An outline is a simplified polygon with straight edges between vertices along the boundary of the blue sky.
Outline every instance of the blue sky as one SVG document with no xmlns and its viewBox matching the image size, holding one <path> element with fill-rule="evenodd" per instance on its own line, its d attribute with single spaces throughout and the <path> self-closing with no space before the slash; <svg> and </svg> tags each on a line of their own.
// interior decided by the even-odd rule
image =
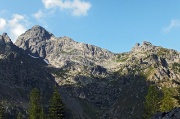
<svg viewBox="0 0 180 119">
<path fill-rule="evenodd" d="M 168 48 L 174 49 L 180 51 L 180 0 L 145 0 L 78 0 L 13 0 L 1 0 L 0 11 L 0 34 L 6 31 L 14 42 L 17 38 L 17 36 L 23 33 L 28 29 L 35 25 L 41 25 L 49 31 L 53 33 L 56 37 L 66 36 L 70 37 L 76 41 L 95 45 L 109 50 L 116 53 L 130 51 L 136 42 L 141 43 L 144 41 L 148 41 L 155 45 L 162 46 Z"/>
</svg>

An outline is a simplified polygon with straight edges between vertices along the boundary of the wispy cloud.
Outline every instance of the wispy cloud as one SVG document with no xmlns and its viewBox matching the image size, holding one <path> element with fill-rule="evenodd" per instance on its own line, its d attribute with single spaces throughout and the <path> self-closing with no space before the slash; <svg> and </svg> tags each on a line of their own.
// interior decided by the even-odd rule
<svg viewBox="0 0 180 119">
<path fill-rule="evenodd" d="M 51 11 L 47 10 L 43 9 L 44 10 L 41 9 L 39 10 L 35 13 L 31 15 L 39 21 L 43 21 L 43 19 L 52 17 L 55 11 L 54 9 L 50 10 Z"/>
<path fill-rule="evenodd" d="M 53 16 L 55 11 L 53 10 L 55 9 L 49 10 L 51 11 L 44 9 L 43 10 L 41 9 L 36 12 L 37 13 L 32 14 L 32 18 L 33 17 L 38 21 L 42 23 L 45 28 L 48 28 L 48 23 L 47 25 L 46 19 L 52 17 Z"/>
<path fill-rule="evenodd" d="M 2 18 L 0 18 L 0 30 L 4 30 L 7 24 L 6 20 Z"/>
<path fill-rule="evenodd" d="M 86 2 L 81 0 L 71 0 L 73 1 L 67 0 L 42 0 L 43 3 L 46 9 L 50 9 L 59 8 L 62 10 L 66 10 L 70 11 L 70 13 L 74 16 L 84 16 L 88 14 L 88 10 L 91 8 L 91 4 L 90 2 Z"/>
<path fill-rule="evenodd" d="M 46 15 L 42 10 L 40 10 L 31 16 L 33 16 L 34 17 L 38 20 L 47 16 Z"/>
<path fill-rule="evenodd" d="M 27 30 L 26 25 L 27 27 L 28 22 L 25 16 L 17 14 L 13 14 L 13 15 L 12 19 L 8 21 L 8 23 L 10 30 L 10 36 L 14 39 L 18 39 L 16 38 Z"/>
<path fill-rule="evenodd" d="M 176 19 L 172 20 L 171 20 L 170 24 L 168 26 L 163 29 L 163 32 L 167 33 L 174 29 L 175 28 L 176 28 L 180 27 L 180 20 Z"/>
<path fill-rule="evenodd" d="M 26 31 L 27 29 L 28 24 L 29 26 L 29 22 L 27 20 L 26 16 L 18 14 L 13 14 L 11 19 L 0 18 L 0 31 L 4 32 L 6 32 L 3 30 L 7 29 L 6 30 L 7 33 L 8 31 L 9 35 L 13 41 L 14 42 L 18 37 L 20 35 Z"/>
</svg>

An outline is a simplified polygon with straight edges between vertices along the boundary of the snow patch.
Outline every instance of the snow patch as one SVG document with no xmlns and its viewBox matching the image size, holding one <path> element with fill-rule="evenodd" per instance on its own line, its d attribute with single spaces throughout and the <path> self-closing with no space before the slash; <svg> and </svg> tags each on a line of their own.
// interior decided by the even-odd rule
<svg viewBox="0 0 180 119">
<path fill-rule="evenodd" d="M 27 54 L 33 58 L 40 58 L 38 57 L 32 56 L 31 54 Z"/>
<path fill-rule="evenodd" d="M 47 59 L 43 59 L 46 64 L 50 64 L 48 60 Z"/>
</svg>

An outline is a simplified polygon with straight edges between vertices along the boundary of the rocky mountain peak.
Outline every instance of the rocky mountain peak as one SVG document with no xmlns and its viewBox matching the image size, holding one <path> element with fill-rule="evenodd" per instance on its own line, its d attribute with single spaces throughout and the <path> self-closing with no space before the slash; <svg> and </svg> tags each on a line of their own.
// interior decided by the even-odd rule
<svg viewBox="0 0 180 119">
<path fill-rule="evenodd" d="M 142 46 L 146 46 L 151 45 L 152 47 L 152 44 L 151 43 L 147 41 L 143 41 L 143 42 Z"/>
<path fill-rule="evenodd" d="M 7 34 L 8 33 L 2 33 L 4 34 L 0 35 L 0 53 L 4 53 L 6 51 L 10 51 L 14 45 L 13 44 L 10 38 Z"/>
<path fill-rule="evenodd" d="M 109 51 L 96 46 L 91 45 L 77 42 L 68 37 L 64 36 L 65 37 L 56 37 L 52 34 L 45 30 L 43 27 L 39 26 L 35 26 L 31 28 L 31 29 L 27 31 L 18 38 L 15 44 L 19 47 L 27 51 L 27 53 L 32 55 L 36 57 L 40 57 L 48 60 L 52 65 L 60 66 L 65 64 L 69 61 L 78 62 L 78 63 L 87 65 L 94 63 L 102 64 L 115 57 L 113 53 Z"/>
<path fill-rule="evenodd" d="M 148 51 L 152 50 L 156 48 L 157 47 L 153 45 L 149 42 L 145 41 L 144 40 L 141 46 L 139 43 L 136 43 L 134 47 L 132 48 L 132 52 L 136 52 L 134 53 L 141 52 Z"/>
<path fill-rule="evenodd" d="M 34 26 L 29 30 L 27 32 L 29 31 L 30 33 L 30 35 L 35 36 L 39 36 L 44 37 L 48 39 L 53 35 L 53 34 L 49 32 L 44 28 L 42 26 L 36 25 Z"/>
<path fill-rule="evenodd" d="M 31 39 L 32 37 L 34 41 L 37 40 L 46 40 L 50 39 L 51 36 L 53 36 L 53 34 L 49 32 L 44 28 L 40 26 L 36 25 L 34 26 L 30 29 L 25 32 L 25 33 L 18 37 L 20 38 L 17 39 L 27 40 Z"/>
<path fill-rule="evenodd" d="M 7 34 L 8 33 L 4 33 L 0 36 L 1 44 L 2 42 L 7 43 L 11 43 L 12 42 L 10 38 Z"/>
</svg>

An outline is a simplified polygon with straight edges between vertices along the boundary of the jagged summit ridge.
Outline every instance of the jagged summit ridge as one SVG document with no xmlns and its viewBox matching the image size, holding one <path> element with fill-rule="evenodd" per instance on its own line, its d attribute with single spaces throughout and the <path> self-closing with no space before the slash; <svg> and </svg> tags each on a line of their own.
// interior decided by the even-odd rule
<svg viewBox="0 0 180 119">
<path fill-rule="evenodd" d="M 49 32 L 44 28 L 38 25 L 33 26 L 31 29 L 30 29 L 25 32 L 25 33 L 18 37 L 20 38 L 17 39 L 21 39 L 28 40 L 33 37 L 35 41 L 36 40 L 41 39 L 42 40 L 46 40 L 50 39 L 51 36 L 53 36 L 53 34 Z"/>
<path fill-rule="evenodd" d="M 0 35 L 0 53 L 4 53 L 4 52 L 12 50 L 15 46 L 12 42 L 10 38 L 7 34 L 8 33 L 2 33 L 4 34 Z"/>
<path fill-rule="evenodd" d="M 12 42 L 10 38 L 7 34 L 8 33 L 2 33 L 4 34 L 0 35 L 1 43 L 4 42 L 4 43 L 8 43 Z"/>
<path fill-rule="evenodd" d="M 50 33 L 40 26 L 34 26 L 23 34 L 18 38 L 15 44 L 21 48 L 25 50 L 30 54 L 39 57 L 45 58 L 49 60 L 51 64 L 53 64 L 57 66 L 61 66 L 65 64 L 67 63 L 65 62 L 71 61 L 76 62 L 80 64 L 90 65 L 95 63 L 102 64 L 106 61 L 107 61 L 115 57 L 115 55 L 111 52 L 107 50 L 91 45 L 77 42 L 68 37 L 58 37 L 60 38 L 55 37 L 52 33 Z"/>
<path fill-rule="evenodd" d="M 26 32 L 30 32 L 29 36 L 30 34 L 32 38 L 32 36 L 35 36 L 42 37 L 46 39 L 48 39 L 52 36 L 54 35 L 46 30 L 46 29 L 41 26 L 37 25 L 34 26 Z"/>
<path fill-rule="evenodd" d="M 133 52 L 141 52 L 146 51 L 155 50 L 159 48 L 158 46 L 155 46 L 151 43 L 147 41 L 143 41 L 142 45 L 141 45 L 138 43 L 136 43 L 134 47 L 132 49 Z"/>
</svg>

